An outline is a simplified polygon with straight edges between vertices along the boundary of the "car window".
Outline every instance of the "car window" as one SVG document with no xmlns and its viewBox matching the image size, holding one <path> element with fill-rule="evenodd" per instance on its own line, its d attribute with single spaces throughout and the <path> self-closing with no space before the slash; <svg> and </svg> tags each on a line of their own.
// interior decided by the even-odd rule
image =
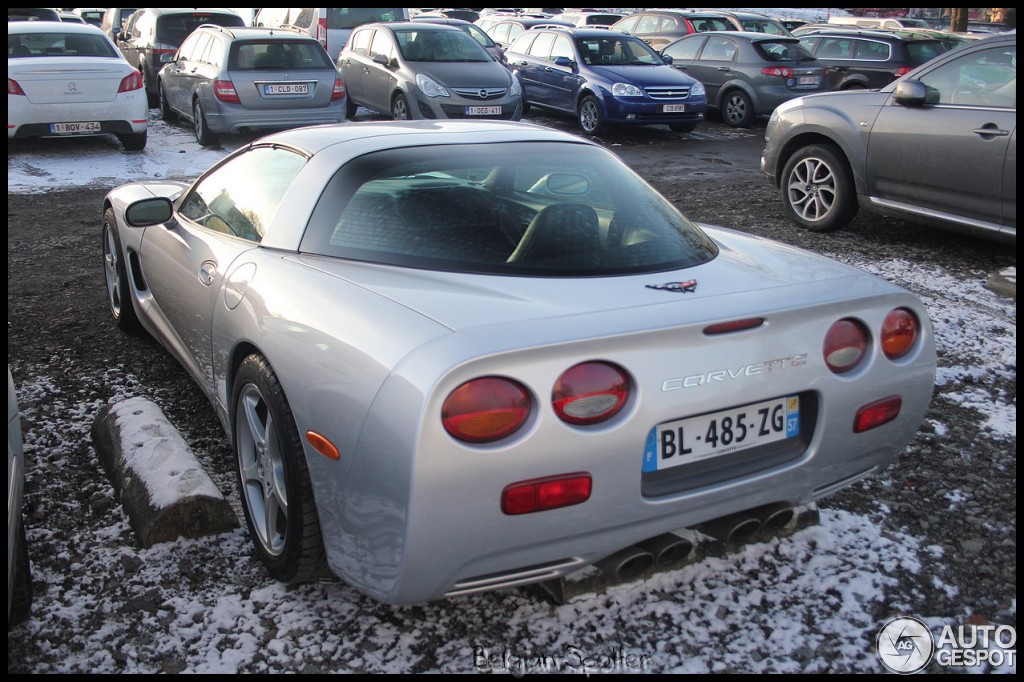
<svg viewBox="0 0 1024 682">
<path fill-rule="evenodd" d="M 778 62 L 783 61 L 802 61 L 813 60 L 814 58 L 800 42 L 763 40 L 765 41 L 757 41 L 752 43 L 755 49 L 766 61 Z"/>
<path fill-rule="evenodd" d="M 369 56 L 369 51 L 371 40 L 375 29 L 364 29 L 355 32 L 352 37 L 350 43 L 350 50 L 355 53 L 365 56 Z"/>
<path fill-rule="evenodd" d="M 787 35 L 786 29 L 779 24 L 770 20 L 752 19 L 747 19 L 740 21 L 744 31 L 753 32 L 758 32 L 776 35 Z"/>
<path fill-rule="evenodd" d="M 186 39 L 179 48 L 177 54 L 177 59 L 183 61 L 188 61 L 192 60 L 196 45 L 201 34 L 194 33 Z"/>
<path fill-rule="evenodd" d="M 493 28 L 492 37 L 497 43 L 507 43 L 511 42 L 509 39 L 509 32 L 511 28 L 511 24 L 507 23 L 499 23 Z"/>
<path fill-rule="evenodd" d="M 120 55 L 103 36 L 74 33 L 31 33 L 23 34 L 13 33 L 9 25 L 8 44 L 8 58 L 50 57 L 71 57 L 82 56 L 120 59 Z"/>
<path fill-rule="evenodd" d="M 479 27 L 472 24 L 458 25 L 458 27 L 468 34 L 482 46 L 486 48 L 491 47 L 495 47 L 494 41 L 482 30 Z"/>
<path fill-rule="evenodd" d="M 323 191 L 300 247 L 303 252 L 377 263 L 460 272 L 573 276 L 658 271 L 699 264 L 713 258 L 718 250 L 710 239 L 608 151 L 595 146 L 532 142 L 502 144 L 427 146 L 377 152 L 361 156 L 342 167 Z"/>
<path fill-rule="evenodd" d="M 229 56 L 229 70 L 279 70 L 328 69 L 333 68 L 329 58 L 319 43 L 314 40 L 297 40 L 291 41 L 269 40 L 249 40 L 232 44 Z"/>
<path fill-rule="evenodd" d="M 508 51 L 523 54 L 530 54 L 530 46 L 532 42 L 537 36 L 539 32 L 527 32 L 518 37 L 508 48 Z"/>
<path fill-rule="evenodd" d="M 859 40 L 855 42 L 855 48 L 854 57 L 859 60 L 866 61 L 886 61 L 890 58 L 891 50 L 891 46 L 885 43 L 875 41 Z"/>
<path fill-rule="evenodd" d="M 572 43 L 569 38 L 563 35 L 558 35 L 555 39 L 550 56 L 551 60 L 561 57 L 565 57 L 573 61 L 577 60 L 575 52 L 572 47 Z"/>
<path fill-rule="evenodd" d="M 327 29 L 350 29 L 361 25 L 370 23 L 400 21 L 405 17 L 405 10 L 401 8 L 355 8 L 327 8 Z"/>
<path fill-rule="evenodd" d="M 388 32 L 384 30 L 377 30 L 374 34 L 370 48 L 370 56 L 374 57 L 379 55 L 384 57 L 388 63 L 395 55 L 395 47 L 394 42 Z"/>
<path fill-rule="evenodd" d="M 919 66 L 947 51 L 947 48 L 939 41 L 908 41 L 907 46 L 907 51 L 909 56 L 910 62 L 913 66 Z"/>
<path fill-rule="evenodd" d="M 262 239 L 267 227 L 272 221 L 285 192 L 305 163 L 305 157 L 284 148 L 257 147 L 232 158 L 199 180 L 182 199 L 178 211 L 184 217 L 211 230 L 258 242 Z"/>
<path fill-rule="evenodd" d="M 534 41 L 529 50 L 529 55 L 541 59 L 547 59 L 554 41 L 554 35 L 550 33 L 541 33 Z"/>
<path fill-rule="evenodd" d="M 852 59 L 853 55 L 854 41 L 847 38 L 829 37 L 823 37 L 815 56 L 820 59 Z"/>
<path fill-rule="evenodd" d="M 708 38 L 703 49 L 700 54 L 700 59 L 704 61 L 731 61 L 734 57 L 738 47 L 730 40 L 716 36 L 712 36 Z"/>
<path fill-rule="evenodd" d="M 634 28 L 641 17 L 637 16 L 638 17 L 628 17 L 615 24 L 615 29 L 627 32 L 634 32 Z"/>
<path fill-rule="evenodd" d="M 225 48 L 224 41 L 218 36 L 213 36 L 200 60 L 217 68 L 223 67 L 224 52 Z"/>
<path fill-rule="evenodd" d="M 204 24 L 213 24 L 228 27 L 239 27 L 244 26 L 244 22 L 238 14 L 200 13 L 163 15 L 157 23 L 157 32 L 156 39 L 160 42 L 164 42 L 176 46 L 181 44 L 195 29 Z"/>
<path fill-rule="evenodd" d="M 705 37 L 700 37 L 684 38 L 666 47 L 663 52 L 667 56 L 671 56 L 674 60 L 689 61 L 694 59 L 700 46 L 704 43 Z"/>
<path fill-rule="evenodd" d="M 207 33 L 201 33 L 198 37 L 192 57 L 192 60 L 198 62 L 206 62 L 206 54 L 211 42 L 211 36 Z"/>
<path fill-rule="evenodd" d="M 1016 108 L 1016 46 L 1005 46 L 969 54 L 938 67 L 919 78 L 926 85 L 927 103 Z"/>
<path fill-rule="evenodd" d="M 659 26 L 662 22 L 660 17 L 656 15 L 644 15 L 639 21 L 636 28 L 636 32 L 643 34 L 654 33 L 658 31 Z"/>
</svg>

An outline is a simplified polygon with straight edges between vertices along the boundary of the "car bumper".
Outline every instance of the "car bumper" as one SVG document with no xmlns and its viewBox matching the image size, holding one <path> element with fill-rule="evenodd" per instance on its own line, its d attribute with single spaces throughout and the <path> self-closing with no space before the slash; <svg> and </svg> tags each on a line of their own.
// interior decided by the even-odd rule
<svg viewBox="0 0 1024 682">
<path fill-rule="evenodd" d="M 338 100 L 325 107 L 298 109 L 250 110 L 223 105 L 204 110 L 209 128 L 212 132 L 231 134 L 252 130 L 293 128 L 302 126 L 340 123 L 346 120 L 345 100 Z"/>
<path fill-rule="evenodd" d="M 8 96 L 8 139 L 30 137 L 68 137 L 85 135 L 142 133 L 148 129 L 148 106 L 145 102 L 145 96 L 140 90 L 121 101 L 90 103 L 31 105 L 21 96 Z M 50 127 L 53 123 L 99 122 L 100 131 L 69 133 L 57 133 Z"/>
<path fill-rule="evenodd" d="M 523 115 L 521 98 L 514 98 L 508 97 L 491 101 L 472 100 L 458 97 L 443 98 L 439 97 L 430 98 L 417 93 L 415 101 L 410 107 L 410 111 L 413 118 L 422 119 L 493 119 L 519 121 Z M 476 113 L 471 113 L 474 109 L 500 107 L 500 112 Z"/>
<path fill-rule="evenodd" d="M 647 100 L 639 100 L 635 101 L 606 96 L 604 100 L 605 106 L 605 116 L 608 123 L 651 125 L 661 124 L 692 123 L 703 121 L 707 110 L 707 103 L 705 98 L 692 98 L 685 101 L 675 102 L 667 102 Z M 666 105 L 680 105 L 684 105 L 687 111 L 670 113 L 665 111 Z"/>
</svg>

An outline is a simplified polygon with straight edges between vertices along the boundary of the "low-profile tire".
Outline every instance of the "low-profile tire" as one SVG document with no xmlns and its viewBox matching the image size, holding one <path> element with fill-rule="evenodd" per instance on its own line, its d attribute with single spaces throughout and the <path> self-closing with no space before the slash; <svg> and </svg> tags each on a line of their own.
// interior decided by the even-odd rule
<svg viewBox="0 0 1024 682">
<path fill-rule="evenodd" d="M 346 119 L 352 119 L 356 116 L 358 108 L 358 104 L 350 98 L 346 98 Z"/>
<path fill-rule="evenodd" d="M 148 139 L 148 132 L 144 130 L 140 133 L 120 134 L 117 137 L 125 152 L 141 151 L 145 149 Z"/>
<path fill-rule="evenodd" d="M 193 104 L 193 123 L 195 136 L 198 143 L 202 146 L 213 146 L 219 143 L 219 136 L 210 130 L 200 101 L 197 97 Z"/>
<path fill-rule="evenodd" d="M 242 362 L 235 377 L 232 401 L 233 435 L 240 498 L 256 554 L 274 578 L 286 583 L 301 583 L 329 575 L 324 546 L 311 483 L 300 437 L 287 399 L 276 375 L 264 357 L 253 353 Z"/>
<path fill-rule="evenodd" d="M 32 592 L 32 584 L 31 571 L 24 522 L 20 520 L 18 532 L 15 537 L 16 546 L 14 555 L 13 578 L 13 584 L 10 599 L 10 609 L 8 621 L 9 627 L 19 624 L 27 620 L 31 614 Z"/>
<path fill-rule="evenodd" d="M 741 90 L 733 89 L 726 94 L 722 102 L 721 112 L 724 122 L 733 127 L 742 128 L 748 127 L 753 123 L 754 117 L 753 104 L 749 96 Z"/>
<path fill-rule="evenodd" d="M 166 91 L 161 81 L 159 87 L 159 106 L 162 119 L 167 122 L 171 122 L 177 119 L 177 116 L 170 106 L 166 96 Z"/>
<path fill-rule="evenodd" d="M 670 129 L 674 132 L 679 133 L 688 133 L 692 132 L 696 129 L 698 124 L 694 123 L 677 123 L 673 124 L 669 124 Z"/>
<path fill-rule="evenodd" d="M 607 126 L 600 105 L 595 97 L 588 95 L 581 100 L 577 110 L 578 116 L 578 121 L 581 129 L 586 135 L 595 136 L 602 134 L 605 130 Z"/>
<path fill-rule="evenodd" d="M 411 115 L 410 106 L 408 100 L 404 94 L 399 92 L 394 95 L 392 102 L 392 116 L 394 120 L 407 120 L 411 119 Z"/>
<path fill-rule="evenodd" d="M 856 214 L 858 209 L 855 186 L 848 163 L 839 150 L 832 145 L 811 145 L 800 149 L 786 162 L 781 179 L 781 197 L 788 215 L 796 223 L 812 232 L 831 232 L 846 226 Z"/>
<path fill-rule="evenodd" d="M 138 334 L 142 329 L 132 300 L 130 284 L 113 209 L 109 208 L 104 211 L 102 228 L 103 250 L 103 263 L 108 307 L 118 328 L 129 334 Z"/>
</svg>

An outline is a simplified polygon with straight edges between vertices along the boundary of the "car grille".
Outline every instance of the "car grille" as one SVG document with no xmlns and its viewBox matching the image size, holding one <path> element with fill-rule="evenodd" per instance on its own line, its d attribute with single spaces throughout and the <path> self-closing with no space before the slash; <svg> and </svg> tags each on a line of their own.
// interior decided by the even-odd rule
<svg viewBox="0 0 1024 682">
<path fill-rule="evenodd" d="M 670 99 L 681 99 L 689 97 L 690 89 L 688 86 L 659 86 L 644 88 L 647 95 L 653 99 L 659 100 Z"/>
<path fill-rule="evenodd" d="M 452 88 L 453 91 L 462 98 L 485 101 L 503 97 L 507 91 L 507 88 Z"/>
</svg>

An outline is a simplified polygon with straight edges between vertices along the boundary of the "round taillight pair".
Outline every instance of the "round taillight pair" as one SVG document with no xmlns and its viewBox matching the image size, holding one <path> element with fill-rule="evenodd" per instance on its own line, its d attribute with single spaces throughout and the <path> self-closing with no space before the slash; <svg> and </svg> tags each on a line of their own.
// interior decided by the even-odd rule
<svg viewBox="0 0 1024 682">
<path fill-rule="evenodd" d="M 490 376 L 471 380 L 459 386 L 448 396 L 442 407 L 442 422 L 446 431 L 457 440 L 477 444 L 497 441 L 514 433 L 526 423 L 531 411 L 531 399 L 528 390 L 519 382 L 503 377 Z M 625 371 L 610 363 L 593 361 L 576 365 L 565 371 L 557 380 L 552 390 L 552 405 L 557 416 L 564 422 L 575 425 L 592 425 L 608 420 L 621 411 L 629 398 L 630 384 Z"/>
<path fill-rule="evenodd" d="M 850 318 L 845 318 L 833 324 L 827 332 L 823 346 L 823 355 L 827 366 L 833 373 L 845 373 L 857 367 L 866 354 L 870 339 L 870 334 L 866 326 L 860 321 Z M 888 359 L 895 360 L 905 356 L 915 346 L 920 330 L 919 320 L 914 313 L 904 308 L 896 308 L 889 313 L 883 322 L 880 337 L 882 352 Z"/>
</svg>

